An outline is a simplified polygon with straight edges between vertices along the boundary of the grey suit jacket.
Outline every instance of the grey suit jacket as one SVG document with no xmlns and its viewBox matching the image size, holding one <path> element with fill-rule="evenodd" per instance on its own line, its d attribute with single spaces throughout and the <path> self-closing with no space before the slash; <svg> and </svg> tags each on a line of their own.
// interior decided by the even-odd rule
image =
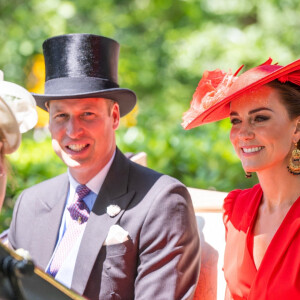
<svg viewBox="0 0 300 300">
<path fill-rule="evenodd" d="M 117 149 L 115 158 L 94 205 L 81 242 L 72 280 L 72 289 L 90 299 L 192 299 L 200 268 L 200 245 L 193 207 L 187 189 L 177 180 L 131 162 Z M 9 233 L 9 241 L 14 248 L 23 248 L 29 251 L 35 263 L 41 268 L 45 269 L 54 250 L 69 185 L 67 175 L 64 174 L 34 186 L 24 191 L 17 200 Z M 103 245 L 110 227 L 116 223 L 129 232 L 130 239 L 124 243 L 106 246 Z M 106 212 L 106 208 L 111 204 L 116 204 L 121 207 L 121 212 L 116 217 L 110 217 Z"/>
</svg>

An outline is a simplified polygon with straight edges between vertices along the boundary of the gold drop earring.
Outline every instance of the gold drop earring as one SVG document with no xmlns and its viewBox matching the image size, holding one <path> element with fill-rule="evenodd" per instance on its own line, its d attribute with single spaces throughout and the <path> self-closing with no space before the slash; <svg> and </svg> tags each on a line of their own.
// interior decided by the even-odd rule
<svg viewBox="0 0 300 300">
<path fill-rule="evenodd" d="M 300 151 L 297 146 L 298 143 L 296 141 L 295 145 L 295 149 L 292 152 L 292 154 L 288 165 L 287 168 L 290 173 L 294 175 L 300 175 Z"/>
</svg>

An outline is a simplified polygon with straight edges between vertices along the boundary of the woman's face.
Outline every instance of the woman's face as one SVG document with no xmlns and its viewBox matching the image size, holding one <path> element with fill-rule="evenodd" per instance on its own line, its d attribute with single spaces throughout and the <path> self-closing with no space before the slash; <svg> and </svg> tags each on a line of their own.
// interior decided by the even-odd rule
<svg viewBox="0 0 300 300">
<path fill-rule="evenodd" d="M 291 120 L 285 107 L 280 101 L 280 96 L 277 90 L 267 86 L 263 86 L 253 91 L 246 94 L 231 103 L 231 109 L 230 117 L 232 126 L 230 134 L 230 139 L 234 147 L 236 152 L 242 163 L 243 167 L 246 172 L 256 172 L 277 166 L 281 166 L 286 168 L 289 160 L 289 154 L 293 144 L 300 139 L 300 134 L 297 130 L 297 123 L 300 119 Z"/>
</svg>

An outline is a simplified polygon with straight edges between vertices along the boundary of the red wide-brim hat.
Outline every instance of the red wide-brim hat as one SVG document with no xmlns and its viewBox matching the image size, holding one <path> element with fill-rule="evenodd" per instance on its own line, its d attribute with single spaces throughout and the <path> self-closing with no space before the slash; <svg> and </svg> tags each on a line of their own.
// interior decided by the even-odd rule
<svg viewBox="0 0 300 300">
<path fill-rule="evenodd" d="M 241 76 L 236 76 L 243 66 L 239 68 L 235 74 L 231 74 L 231 72 L 226 73 L 218 69 L 211 71 L 205 71 L 201 80 L 200 81 L 192 99 L 190 109 L 184 113 L 182 127 L 187 130 L 208 123 L 221 120 L 228 117 L 230 113 L 230 102 L 236 99 L 243 94 L 268 83 L 276 79 L 283 83 L 288 81 L 298 85 L 300 85 L 300 59 L 297 60 L 285 66 L 281 66 L 276 64 L 272 65 L 272 60 L 270 57 L 266 62 L 243 73 Z"/>
</svg>

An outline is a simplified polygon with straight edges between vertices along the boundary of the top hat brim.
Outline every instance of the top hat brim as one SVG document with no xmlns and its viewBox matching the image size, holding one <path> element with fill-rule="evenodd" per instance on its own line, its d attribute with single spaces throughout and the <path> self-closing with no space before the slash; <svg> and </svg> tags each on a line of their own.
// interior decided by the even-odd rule
<svg viewBox="0 0 300 300">
<path fill-rule="evenodd" d="M 238 98 L 242 95 L 246 93 L 270 82 L 281 77 L 283 77 L 300 70 L 300 59 L 299 59 L 291 63 L 286 66 L 272 65 L 264 64 L 249 70 L 243 73 L 233 84 L 229 90 L 227 94 L 223 99 L 202 112 L 192 120 L 188 125 L 184 127 L 186 130 L 190 129 L 209 123 L 221 120 L 229 117 L 230 111 L 230 102 Z"/>
<path fill-rule="evenodd" d="M 119 106 L 120 110 L 120 116 L 122 117 L 129 113 L 133 109 L 136 104 L 137 99 L 136 98 L 136 94 L 132 91 L 128 89 L 120 88 L 112 88 L 98 91 L 86 92 L 82 93 L 62 94 L 41 94 L 31 93 L 35 99 L 38 106 L 43 109 L 47 111 L 46 105 L 45 105 L 48 101 L 53 100 L 73 99 L 94 98 L 104 98 L 112 100 L 117 102 Z"/>
</svg>

